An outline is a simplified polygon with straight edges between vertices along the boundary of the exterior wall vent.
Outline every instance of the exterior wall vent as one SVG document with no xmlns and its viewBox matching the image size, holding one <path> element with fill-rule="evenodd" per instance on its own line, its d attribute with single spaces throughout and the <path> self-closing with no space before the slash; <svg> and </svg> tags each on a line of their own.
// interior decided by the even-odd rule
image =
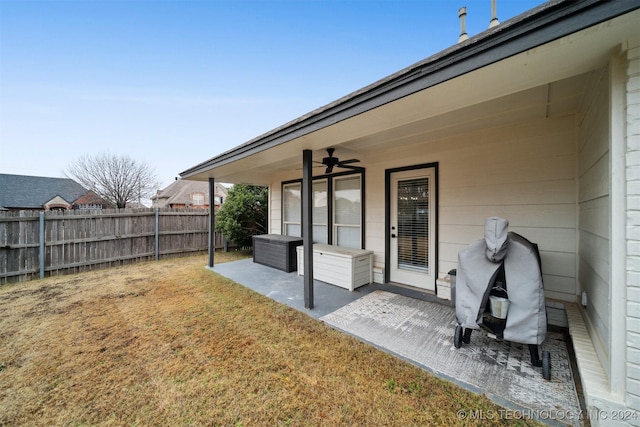
<svg viewBox="0 0 640 427">
<path fill-rule="evenodd" d="M 495 27 L 496 26 L 500 24 L 499 20 L 497 18 L 497 9 L 496 4 L 497 0 L 492 0 L 491 3 L 491 19 L 489 24 L 489 28 Z"/>
<path fill-rule="evenodd" d="M 468 39 L 468 35 L 466 31 L 466 7 L 461 7 L 458 12 L 460 21 L 460 35 L 458 40 L 458 44 L 459 43 Z"/>
</svg>

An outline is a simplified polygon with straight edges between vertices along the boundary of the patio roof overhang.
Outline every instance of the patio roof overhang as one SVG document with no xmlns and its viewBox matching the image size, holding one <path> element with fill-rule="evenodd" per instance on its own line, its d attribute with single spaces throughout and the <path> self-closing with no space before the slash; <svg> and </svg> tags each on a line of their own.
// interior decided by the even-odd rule
<svg viewBox="0 0 640 427">
<path fill-rule="evenodd" d="M 607 65 L 613 49 L 636 32 L 640 21 L 640 0 L 588 1 L 551 1 L 543 5 L 329 104 L 181 173 L 184 179 L 203 180 L 214 178 L 219 182 L 269 185 L 275 172 L 300 169 L 302 150 L 323 151 L 328 147 L 340 147 L 342 152 L 405 145 L 454 132 L 468 131 L 487 123 L 479 118 L 461 123 L 458 112 L 475 106 L 481 111 L 492 111 L 485 116 L 504 121 L 521 119 L 529 115 L 544 114 L 552 107 L 547 90 L 535 90 Z"/>
</svg>

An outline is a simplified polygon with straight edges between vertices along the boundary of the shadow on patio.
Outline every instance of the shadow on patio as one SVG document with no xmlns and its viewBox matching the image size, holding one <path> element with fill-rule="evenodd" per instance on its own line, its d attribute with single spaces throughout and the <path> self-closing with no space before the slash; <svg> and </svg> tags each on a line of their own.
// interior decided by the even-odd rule
<svg viewBox="0 0 640 427">
<path fill-rule="evenodd" d="M 522 415 L 553 425 L 582 425 L 579 380 L 575 376 L 575 364 L 567 328 L 550 325 L 547 337 L 541 348 L 551 353 L 552 369 L 550 381 L 544 381 L 540 368 L 531 367 L 527 345 L 493 340 L 481 331 L 474 331 L 470 343 L 457 350 L 452 343 L 456 323 L 454 308 L 430 294 L 399 286 L 372 284 L 361 287 L 352 292 L 342 288 L 314 280 L 314 310 L 304 308 L 303 277 L 294 272 L 288 273 L 255 263 L 250 259 L 214 265 L 213 271 L 274 300 L 289 306 L 414 364 L 440 377 L 451 381 L 471 391 L 484 394 L 509 410 L 503 414 L 492 414 L 496 417 L 511 417 Z M 562 321 L 549 321 L 564 327 Z M 554 312 L 549 319 L 560 318 Z"/>
</svg>

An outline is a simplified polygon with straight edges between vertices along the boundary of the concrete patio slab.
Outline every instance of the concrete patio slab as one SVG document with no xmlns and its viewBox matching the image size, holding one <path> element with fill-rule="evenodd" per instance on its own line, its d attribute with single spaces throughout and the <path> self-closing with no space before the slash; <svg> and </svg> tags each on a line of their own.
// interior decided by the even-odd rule
<svg viewBox="0 0 640 427">
<path fill-rule="evenodd" d="M 454 308 L 446 302 L 429 293 L 397 285 L 368 284 L 352 291 L 314 280 L 314 309 L 304 308 L 304 279 L 295 272 L 287 273 L 246 259 L 215 265 L 211 270 L 244 286 L 328 324 L 474 392 L 484 394 L 505 408 L 552 425 L 581 425 L 579 389 L 575 383 L 570 339 L 563 328 L 552 328 L 544 345 L 552 351 L 552 380 L 546 383 L 537 369 L 530 366 L 528 349 L 520 343 L 494 342 L 479 331 L 474 334 L 470 345 L 457 350 L 453 348 L 453 335 L 455 328 Z M 394 319 L 397 324 L 388 324 L 381 316 Z M 384 303 L 375 302 L 384 294 Z"/>
<path fill-rule="evenodd" d="M 373 284 L 357 288 L 352 292 L 342 288 L 314 280 L 314 308 L 310 310 L 304 307 L 304 289 L 303 276 L 299 276 L 296 272 L 289 273 L 262 265 L 254 263 L 251 259 L 236 261 L 214 265 L 212 270 L 274 300 L 303 312 L 314 318 L 319 318 L 340 308 L 375 290 L 380 289 L 380 285 Z"/>
</svg>

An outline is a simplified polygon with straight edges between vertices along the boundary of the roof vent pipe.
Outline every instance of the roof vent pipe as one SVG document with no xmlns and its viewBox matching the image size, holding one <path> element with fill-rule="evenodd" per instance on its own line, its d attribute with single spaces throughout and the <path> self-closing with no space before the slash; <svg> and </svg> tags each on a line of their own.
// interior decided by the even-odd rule
<svg viewBox="0 0 640 427">
<path fill-rule="evenodd" d="M 496 26 L 500 24 L 499 20 L 497 19 L 496 4 L 496 0 L 491 0 L 491 19 L 489 24 L 489 28 L 495 27 Z"/>
<path fill-rule="evenodd" d="M 459 43 L 468 39 L 468 36 L 466 30 L 466 7 L 461 7 L 458 12 L 459 13 L 460 25 L 460 30 L 461 32 L 459 37 L 458 42 Z"/>
</svg>

